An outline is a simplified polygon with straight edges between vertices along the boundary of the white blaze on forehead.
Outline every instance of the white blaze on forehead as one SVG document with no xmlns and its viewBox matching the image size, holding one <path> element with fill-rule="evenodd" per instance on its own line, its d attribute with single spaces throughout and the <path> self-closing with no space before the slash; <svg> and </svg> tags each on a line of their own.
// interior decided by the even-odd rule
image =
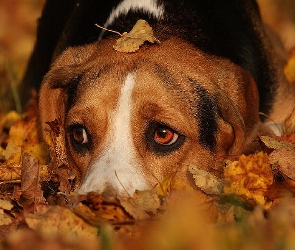
<svg viewBox="0 0 295 250">
<path fill-rule="evenodd" d="M 164 7 L 161 5 L 157 5 L 157 1 L 155 0 L 123 0 L 117 7 L 113 9 L 105 24 L 104 23 L 104 27 L 106 27 L 112 23 L 116 18 L 122 14 L 127 14 L 129 10 L 141 10 L 146 12 L 149 13 L 155 17 L 159 19 L 162 17 L 164 11 Z"/>
<path fill-rule="evenodd" d="M 136 189 L 141 190 L 147 189 L 148 187 L 147 183 L 143 176 L 139 162 L 138 162 L 135 148 L 132 137 L 131 124 L 131 118 L 132 102 L 131 97 L 135 82 L 133 74 L 128 74 L 125 81 L 120 94 L 117 107 L 109 121 L 110 126 L 107 133 L 107 140 L 104 146 L 105 150 L 91 165 L 79 191 L 79 193 L 85 193 L 91 191 L 97 191 L 102 192 L 108 186 L 112 187 L 117 193 L 126 195 L 126 190 L 130 196 L 132 195 Z"/>
</svg>

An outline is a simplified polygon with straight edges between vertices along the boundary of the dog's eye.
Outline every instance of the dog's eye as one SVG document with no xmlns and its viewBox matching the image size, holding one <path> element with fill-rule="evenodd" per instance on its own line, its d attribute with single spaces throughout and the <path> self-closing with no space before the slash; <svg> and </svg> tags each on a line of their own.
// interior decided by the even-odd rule
<svg viewBox="0 0 295 250">
<path fill-rule="evenodd" d="M 163 145 L 171 145 L 176 142 L 179 136 L 178 134 L 169 128 L 164 126 L 163 127 L 159 127 L 155 132 L 154 139 L 155 142 L 160 144 Z"/>
<path fill-rule="evenodd" d="M 172 152 L 180 148 L 183 144 L 185 140 L 185 136 L 173 129 L 166 125 L 162 123 L 157 122 L 153 122 L 148 125 L 145 135 L 146 140 L 149 151 L 150 150 L 157 154 L 167 154 Z"/>
<path fill-rule="evenodd" d="M 68 127 L 68 129 L 69 139 L 71 144 L 77 153 L 84 154 L 91 148 L 91 140 L 90 136 L 87 131 L 87 130 L 83 125 L 79 124 L 73 124 Z"/>
<path fill-rule="evenodd" d="M 75 142 L 75 143 L 79 144 L 83 144 L 88 143 L 88 136 L 84 127 L 80 126 L 76 126 L 78 127 L 73 127 L 71 132 L 71 136 L 72 138 Z"/>
</svg>

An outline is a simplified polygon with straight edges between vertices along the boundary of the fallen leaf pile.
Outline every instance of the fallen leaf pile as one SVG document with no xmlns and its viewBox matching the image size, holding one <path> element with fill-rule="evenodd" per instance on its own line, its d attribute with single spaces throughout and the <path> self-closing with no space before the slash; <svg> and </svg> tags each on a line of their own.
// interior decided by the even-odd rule
<svg viewBox="0 0 295 250">
<path fill-rule="evenodd" d="M 258 139 L 264 151 L 251 155 L 241 155 L 237 161 L 225 161 L 223 179 L 217 178 L 211 173 L 193 165 L 187 166 L 194 186 L 188 186 L 175 178 L 176 173 L 166 176 L 153 190 L 136 191 L 132 197 L 109 196 L 93 192 L 83 195 L 72 192 L 75 178 L 68 164 L 60 128 L 61 124 L 59 119 L 48 122 L 48 129 L 43 142 L 39 135 L 37 102 L 34 102 L 22 116 L 13 111 L 1 116 L 0 125 L 0 249 L 155 249 L 266 249 L 279 248 L 294 249 L 295 245 L 295 128 L 295 109 L 284 124 L 285 135 L 274 138 L 261 135 Z M 140 20 L 129 33 L 123 33 L 113 48 L 120 52 L 136 52 L 145 42 L 159 43 L 158 39 L 154 37 L 152 29 L 146 21 Z M 294 68 L 294 51 L 285 69 L 288 79 L 295 83 Z"/>
</svg>

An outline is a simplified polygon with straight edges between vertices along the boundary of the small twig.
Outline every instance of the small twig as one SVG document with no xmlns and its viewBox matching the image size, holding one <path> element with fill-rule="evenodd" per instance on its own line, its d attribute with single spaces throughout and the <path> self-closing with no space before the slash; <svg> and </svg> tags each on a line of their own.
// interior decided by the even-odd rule
<svg viewBox="0 0 295 250">
<path fill-rule="evenodd" d="M 122 37 L 122 34 L 117 31 L 111 30 L 101 26 L 97 24 L 94 25 L 97 26 L 99 28 L 103 29 L 103 30 L 118 34 L 119 35 Z"/>
<path fill-rule="evenodd" d="M 131 198 L 131 197 L 126 189 L 118 177 L 117 173 L 115 170 L 115 174 L 118 181 L 123 188 L 124 190 L 130 198 Z"/>
</svg>

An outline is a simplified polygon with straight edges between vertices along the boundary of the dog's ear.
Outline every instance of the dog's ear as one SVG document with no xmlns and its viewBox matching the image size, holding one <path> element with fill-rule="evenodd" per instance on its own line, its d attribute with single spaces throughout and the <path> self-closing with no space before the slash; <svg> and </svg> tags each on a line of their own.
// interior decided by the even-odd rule
<svg viewBox="0 0 295 250">
<path fill-rule="evenodd" d="M 59 128 L 62 135 L 66 134 L 64 130 L 65 115 L 67 108 L 69 97 L 69 91 L 77 86 L 81 78 L 83 70 L 83 64 L 93 53 L 96 47 L 95 43 L 91 45 L 69 48 L 57 58 L 51 66 L 50 71 L 45 75 L 40 89 L 39 98 L 40 117 L 43 135 L 44 137 L 47 130 L 48 132 L 49 127 L 48 123 L 55 121 L 59 121 Z"/>
<path fill-rule="evenodd" d="M 53 81 L 52 77 L 46 77 L 41 88 L 39 96 L 39 110 L 43 138 L 48 145 L 55 148 L 55 150 L 58 150 L 61 157 L 56 158 L 55 160 L 57 167 L 64 165 L 68 165 L 66 154 L 65 137 L 65 130 L 64 126 L 66 106 L 66 101 L 65 88 L 60 86 L 56 86 Z"/>
<path fill-rule="evenodd" d="M 55 86 L 53 82 L 50 81 L 53 79 L 46 79 L 43 83 L 43 84 L 40 90 L 39 99 L 40 118 L 43 131 L 46 126 L 48 126 L 47 123 L 55 121 L 60 120 L 62 124 L 59 125 L 61 125 L 59 129 L 62 129 L 64 120 L 66 107 L 65 88 Z"/>
</svg>

